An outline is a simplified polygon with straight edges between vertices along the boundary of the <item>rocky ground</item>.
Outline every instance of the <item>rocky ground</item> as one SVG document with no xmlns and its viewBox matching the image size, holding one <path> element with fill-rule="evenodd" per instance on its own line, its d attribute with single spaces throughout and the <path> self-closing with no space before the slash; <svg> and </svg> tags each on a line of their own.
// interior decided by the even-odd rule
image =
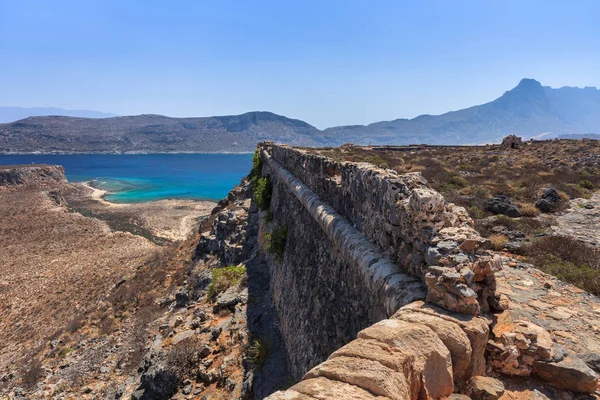
<svg viewBox="0 0 600 400">
<path fill-rule="evenodd" d="M 194 307 L 179 307 L 176 294 L 186 283 L 198 239 L 197 230 L 198 218 L 209 213 L 214 203 L 204 202 L 160 202 L 138 206 L 112 205 L 93 197 L 91 189 L 67 182 L 61 167 L 41 166 L 35 171 L 30 168 L 3 168 L 1 172 L 0 199 L 0 389 L 0 398 L 36 398 L 43 399 L 116 398 L 128 390 L 132 391 L 139 386 L 138 367 L 155 332 L 164 332 L 170 346 L 176 333 L 163 327 L 170 324 L 180 332 L 182 311 L 201 313 Z M 227 316 L 212 312 L 212 305 L 205 305 L 207 317 L 202 320 L 203 327 L 227 320 Z"/>
<path fill-rule="evenodd" d="M 580 241 L 595 247 L 600 247 L 600 191 L 592 195 L 588 198 L 578 198 L 570 201 L 567 209 L 558 215 L 556 225 L 551 228 L 556 235 L 572 237 Z"/>
</svg>

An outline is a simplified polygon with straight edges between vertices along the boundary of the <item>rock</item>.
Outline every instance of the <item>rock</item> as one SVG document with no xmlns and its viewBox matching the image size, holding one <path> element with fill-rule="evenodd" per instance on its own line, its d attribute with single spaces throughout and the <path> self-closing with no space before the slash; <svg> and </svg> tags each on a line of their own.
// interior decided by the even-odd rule
<svg viewBox="0 0 600 400">
<path fill-rule="evenodd" d="M 470 400 L 472 399 L 468 396 L 461 394 L 453 394 L 446 398 L 446 400 Z"/>
<path fill-rule="evenodd" d="M 501 381 L 490 377 L 480 376 L 476 376 L 469 379 L 464 388 L 464 393 L 474 400 L 497 400 L 502 396 L 505 390 L 504 385 Z"/>
<path fill-rule="evenodd" d="M 347 384 L 342 382 L 333 381 L 325 378 L 315 378 L 306 380 L 294 385 L 293 389 L 298 392 L 312 397 L 310 398 L 329 399 L 377 399 L 378 397 L 367 391 L 356 386 Z"/>
<path fill-rule="evenodd" d="M 424 324 L 434 331 L 451 353 L 454 382 L 457 383 L 461 382 L 471 361 L 472 350 L 470 341 L 459 325 L 436 316 L 418 312 L 413 310 L 402 310 L 395 314 L 392 318 L 415 323 Z"/>
<path fill-rule="evenodd" d="M 185 395 L 191 394 L 193 388 L 191 384 L 189 384 L 183 387 L 185 388 L 182 389 L 182 393 Z"/>
<path fill-rule="evenodd" d="M 391 399 L 400 400 L 411 398 L 411 388 L 405 379 L 404 375 L 387 367 L 377 361 L 361 358 L 341 356 L 331 358 L 315 367 L 307 373 L 303 379 L 308 380 L 321 377 L 355 386 L 379 396 L 384 396 Z"/>
<path fill-rule="evenodd" d="M 589 367 L 596 372 L 600 372 L 600 354 L 592 352 L 587 352 L 589 353 L 580 354 L 578 355 L 581 360 L 585 362 L 588 366 Z"/>
<path fill-rule="evenodd" d="M 540 198 L 536 201 L 535 206 L 541 211 L 545 213 L 549 213 L 557 211 L 563 203 L 563 199 L 562 199 L 557 191 L 553 188 L 543 188 L 540 193 Z"/>
<path fill-rule="evenodd" d="M 223 309 L 227 309 L 234 310 L 236 304 L 240 303 L 244 304 L 248 298 L 248 289 L 246 288 L 242 290 L 236 286 L 234 286 L 229 288 L 218 297 L 215 303 L 213 311 L 216 313 Z"/>
<path fill-rule="evenodd" d="M 591 393 L 596 391 L 598 383 L 598 379 L 596 373 L 590 368 L 580 359 L 570 354 L 559 362 L 534 361 L 533 366 L 533 370 L 539 376 L 555 387 L 576 392 Z"/>
<path fill-rule="evenodd" d="M 177 308 L 178 307 L 183 307 L 188 303 L 189 299 L 189 294 L 187 290 L 188 289 L 182 289 L 182 290 L 177 293 L 176 292 L 175 299 Z"/>
<path fill-rule="evenodd" d="M 160 367 L 152 366 L 141 376 L 141 383 L 136 391 L 142 391 L 143 395 L 140 399 L 168 398 L 177 392 L 177 389 L 180 382 L 178 378 L 172 373 Z"/>
<path fill-rule="evenodd" d="M 515 205 L 509 197 L 501 195 L 496 195 L 486 201 L 485 208 L 490 211 L 499 214 L 505 215 L 512 218 L 516 218 L 521 217 L 520 209 Z"/>
<path fill-rule="evenodd" d="M 413 367 L 416 373 L 421 375 L 421 390 L 425 390 L 428 395 L 434 398 L 438 398 L 449 395 L 454 391 L 451 356 L 450 352 L 436 334 L 426 325 L 411 323 L 395 320 L 384 320 L 373 325 L 358 333 L 358 338 L 367 339 L 373 339 L 398 348 L 405 352 L 411 353 L 414 357 Z"/>
<path fill-rule="evenodd" d="M 144 390 L 137 390 L 133 392 L 131 396 L 131 400 L 140 400 L 143 398 L 144 394 Z"/>
<path fill-rule="evenodd" d="M 481 375 L 485 372 L 485 352 L 489 337 L 489 328 L 488 324 L 483 318 L 475 317 L 471 315 L 464 314 L 452 313 L 437 306 L 420 301 L 416 301 L 400 309 L 398 313 L 410 310 L 434 316 L 457 324 L 465 333 L 470 341 L 472 352 L 470 364 L 465 372 L 465 377 L 467 378 L 472 376 Z"/>
</svg>

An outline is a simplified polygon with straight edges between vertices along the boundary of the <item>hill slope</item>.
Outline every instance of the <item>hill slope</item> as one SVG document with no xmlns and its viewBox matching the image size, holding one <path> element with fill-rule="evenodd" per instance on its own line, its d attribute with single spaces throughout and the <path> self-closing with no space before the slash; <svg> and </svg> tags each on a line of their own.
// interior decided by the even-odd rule
<svg viewBox="0 0 600 400">
<path fill-rule="evenodd" d="M 88 110 L 68 110 L 52 107 L 36 107 L 30 108 L 6 106 L 0 106 L 0 123 L 12 122 L 33 116 L 46 116 L 53 115 L 90 118 L 107 118 L 117 116 L 114 114 Z"/>
<path fill-rule="evenodd" d="M 592 87 L 581 88 L 565 87 L 558 89 L 543 86 L 533 79 L 523 79 L 519 85 L 492 102 L 440 115 L 423 115 L 416 118 L 377 122 L 366 126 L 344 126 L 329 128 L 321 131 L 305 122 L 266 112 L 250 112 L 243 115 L 199 118 L 173 118 L 156 115 L 146 115 L 98 119 L 63 117 L 32 117 L 8 124 L 0 124 L 0 153 L 63 152 L 93 152 L 112 153 L 135 152 L 252 152 L 259 141 L 268 140 L 300 146 L 317 146 L 338 145 L 348 142 L 365 145 L 372 144 L 391 144 L 402 145 L 418 143 L 437 144 L 477 144 L 498 142 L 508 134 L 513 133 L 526 137 L 554 137 L 574 134 L 587 136 L 600 133 L 600 90 Z"/>
<path fill-rule="evenodd" d="M 519 85 L 492 102 L 440 115 L 424 115 L 411 119 L 401 119 L 379 122 L 364 126 L 346 126 L 330 128 L 323 131 L 322 140 L 334 144 L 349 142 L 360 144 L 408 144 L 417 143 L 440 144 L 477 144 L 495 142 L 510 133 L 531 137 L 549 132 L 554 137 L 561 134 L 587 134 L 600 132 L 600 91 L 592 87 L 581 88 L 565 87 L 558 89 L 543 86 L 533 79 L 523 79 Z"/>
<path fill-rule="evenodd" d="M 271 140 L 299 145 L 312 146 L 318 144 L 313 138 L 319 131 L 307 123 L 266 112 L 252 112 L 236 116 L 197 118 L 173 118 L 157 115 L 146 115 L 96 119 L 61 117 L 33 117 L 9 124 L 0 125 L 0 152 L 103 152 L 112 153 L 135 152 L 246 152 L 253 151 L 258 141 Z"/>
</svg>

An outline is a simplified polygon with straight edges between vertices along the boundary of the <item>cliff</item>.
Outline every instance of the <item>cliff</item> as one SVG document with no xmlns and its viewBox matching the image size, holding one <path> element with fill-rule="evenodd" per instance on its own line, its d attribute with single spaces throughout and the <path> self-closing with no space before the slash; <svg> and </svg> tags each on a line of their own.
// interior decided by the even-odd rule
<svg viewBox="0 0 600 400">
<path fill-rule="evenodd" d="M 61 183 L 67 183 L 67 180 L 63 166 L 49 165 L 9 165 L 7 166 L 0 166 L 0 186 L 7 186 L 29 184 L 29 185 L 36 184 Z"/>
</svg>

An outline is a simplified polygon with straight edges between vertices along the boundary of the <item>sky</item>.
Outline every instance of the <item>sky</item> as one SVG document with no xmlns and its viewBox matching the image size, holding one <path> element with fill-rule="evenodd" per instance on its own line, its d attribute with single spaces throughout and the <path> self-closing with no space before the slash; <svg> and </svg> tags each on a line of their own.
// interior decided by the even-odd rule
<svg viewBox="0 0 600 400">
<path fill-rule="evenodd" d="M 29 107 L 50 106 L 71 109 L 87 109 L 125 115 L 148 113 L 179 117 L 241 114 L 250 111 L 269 111 L 308 122 L 318 128 L 414 117 L 421 114 L 437 114 L 491 101 L 518 84 L 522 78 L 534 78 L 546 86 L 600 86 L 600 1 L 474 0 L 370 1 L 338 0 L 140 1 L 118 0 L 53 1 L 0 0 L 0 105 Z"/>
</svg>

